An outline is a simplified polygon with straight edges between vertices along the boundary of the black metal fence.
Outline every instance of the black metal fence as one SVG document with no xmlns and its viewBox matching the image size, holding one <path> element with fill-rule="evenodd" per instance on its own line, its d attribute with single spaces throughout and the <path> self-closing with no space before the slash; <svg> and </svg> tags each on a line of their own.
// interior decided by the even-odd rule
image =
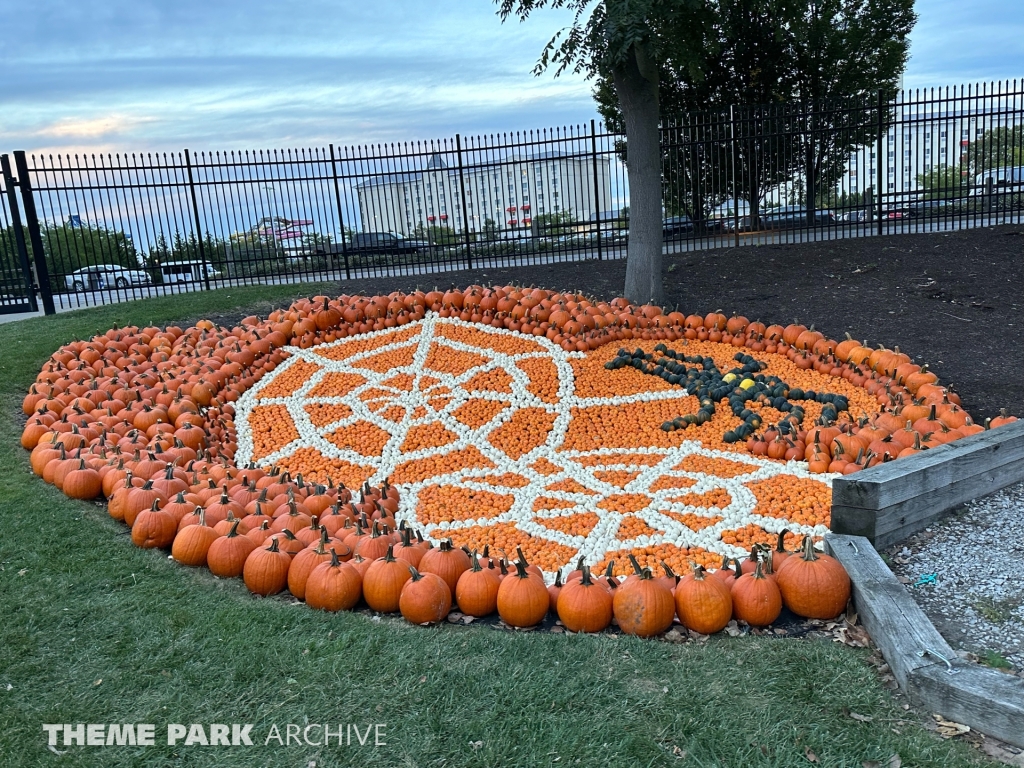
<svg viewBox="0 0 1024 768">
<path fill-rule="evenodd" d="M 625 258 L 629 221 L 629 197 L 625 166 L 628 151 L 623 134 L 593 123 L 568 128 L 434 141 L 299 150 L 54 156 L 4 154 L 0 220 L 0 312 L 35 311 L 38 299 L 45 311 L 231 285 L 333 280 L 590 259 Z M 662 128 L 664 231 L 667 251 L 929 231 L 1020 221 L 1024 207 L 1024 83 L 1010 82 L 820 103 L 737 107 L 664 119 Z"/>
</svg>

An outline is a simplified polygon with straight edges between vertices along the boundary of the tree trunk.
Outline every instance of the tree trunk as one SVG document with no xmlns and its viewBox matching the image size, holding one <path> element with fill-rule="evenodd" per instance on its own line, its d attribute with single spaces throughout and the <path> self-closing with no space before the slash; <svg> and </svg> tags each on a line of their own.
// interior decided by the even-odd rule
<svg viewBox="0 0 1024 768">
<path fill-rule="evenodd" d="M 662 177 L 659 120 L 659 70 L 641 48 L 634 45 L 624 62 L 615 66 L 612 74 L 625 125 L 627 144 L 627 168 L 630 196 L 630 224 L 624 296 L 636 304 L 663 303 L 662 274 L 663 221 L 662 210 Z"/>
</svg>

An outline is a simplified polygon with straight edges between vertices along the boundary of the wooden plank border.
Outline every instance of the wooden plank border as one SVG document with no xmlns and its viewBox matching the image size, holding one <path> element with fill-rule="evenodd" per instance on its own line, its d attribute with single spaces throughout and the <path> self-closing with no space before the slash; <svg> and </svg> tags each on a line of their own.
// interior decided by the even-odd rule
<svg viewBox="0 0 1024 768">
<path fill-rule="evenodd" d="M 834 533 L 866 537 L 878 549 L 887 547 L 926 527 L 941 516 L 966 502 L 994 492 L 1024 479 L 1024 419 L 1005 426 L 979 433 L 945 445 L 834 480 L 832 490 L 831 528 Z"/>
<path fill-rule="evenodd" d="M 854 599 L 860 620 L 891 668 L 901 688 L 920 705 L 939 715 L 1020 747 L 1024 747 L 1024 679 L 961 660 L 944 640 L 927 617 L 864 537 L 828 534 L 824 537 L 826 549 L 842 563 L 851 577 Z"/>
</svg>

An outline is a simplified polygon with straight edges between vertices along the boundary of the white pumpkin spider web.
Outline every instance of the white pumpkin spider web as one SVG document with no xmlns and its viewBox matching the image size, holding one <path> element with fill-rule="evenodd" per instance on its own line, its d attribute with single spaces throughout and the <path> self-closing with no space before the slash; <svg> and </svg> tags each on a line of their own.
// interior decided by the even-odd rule
<svg viewBox="0 0 1024 768">
<path fill-rule="evenodd" d="M 236 404 L 237 462 L 243 466 L 254 457 L 247 419 L 255 406 L 278 404 L 287 408 L 300 437 L 256 462 L 266 467 L 290 456 L 299 448 L 314 448 L 325 456 L 373 468 L 372 484 L 391 477 L 398 465 L 474 447 L 493 465 L 488 467 L 463 469 L 398 485 L 401 495 L 398 517 L 435 541 L 463 529 L 511 522 L 522 533 L 563 546 L 573 553 L 562 566 L 567 567 L 582 555 L 586 563 L 597 564 L 609 553 L 666 543 L 681 547 L 696 547 L 735 558 L 746 550 L 721 541 L 722 532 L 754 523 L 771 534 L 787 528 L 797 534 L 823 535 L 827 529 L 754 514 L 757 500 L 747 484 L 779 475 L 789 475 L 830 485 L 832 477 L 810 474 L 802 462 L 781 462 L 739 453 L 706 449 L 697 441 L 685 441 L 671 448 L 605 448 L 589 451 L 561 450 L 574 409 L 689 397 L 683 388 L 625 396 L 580 398 L 576 395 L 571 360 L 585 355 L 567 352 L 544 337 L 533 337 L 431 314 L 414 324 L 356 337 L 363 340 L 381 336 L 385 344 L 336 359 L 323 354 L 353 340 L 348 339 L 307 349 L 287 348 L 289 359 L 242 396 Z M 432 486 L 448 486 L 512 497 L 510 509 L 493 517 L 427 522 L 417 519 L 421 491 Z M 546 440 L 517 458 L 507 455 L 489 440 L 521 408 L 543 409 L 554 421 Z M 327 438 L 332 432 L 364 421 L 388 434 L 380 454 L 340 447 Z M 531 342 L 536 351 L 512 353 L 459 341 L 438 331 L 444 324 Z M 559 378 L 556 402 L 547 402 L 530 391 L 530 378 L 518 363 L 535 358 L 550 359 Z M 675 469 L 691 454 L 749 464 L 750 472 L 728 477 Z M 319 368 L 293 394 L 285 397 L 262 397 L 260 393 L 299 360 Z M 474 354 L 483 361 L 456 374 L 433 370 L 427 364 L 433 346 Z M 455 438 L 442 445 L 406 452 L 400 451 L 411 429 L 440 423 Z M 470 400 L 492 400 L 501 406 L 488 421 L 476 427 L 465 424 L 453 414 Z M 542 525 L 541 520 L 590 512 L 598 521 L 586 535 L 575 535 Z M 312 394 L 331 373 L 361 376 L 364 381 L 338 396 Z M 348 406 L 352 415 L 327 424 L 314 425 L 305 406 L 313 404 Z M 477 375 L 495 371 L 507 373 L 511 391 L 469 390 L 467 386 Z M 413 351 L 410 362 L 381 372 L 362 365 L 384 353 Z M 683 493 L 697 496 L 719 489 L 729 493 L 726 507 L 690 505 L 678 500 Z M 621 494 L 641 494 L 650 502 L 640 510 L 625 513 L 604 508 Z M 633 538 L 619 538 L 622 521 L 631 515 L 647 524 L 653 533 Z M 598 476 L 612 470 L 636 473 L 622 488 Z M 708 518 L 710 524 L 697 532 L 668 513 Z M 652 489 L 663 477 L 692 480 L 692 486 Z M 515 487 L 500 484 L 501 476 L 519 475 L 527 484 Z M 569 504 L 565 507 L 534 507 L 541 497 Z M 412 381 L 409 389 L 388 384 L 404 373 Z M 548 488 L 571 479 L 580 487 L 573 491 Z M 542 458 L 558 470 L 547 474 L 533 466 Z M 632 464 L 627 458 L 644 454 L 657 461 Z M 621 457 L 624 461 L 594 463 L 594 457 Z M 398 332 L 406 337 L 388 344 L 385 338 Z M 402 412 L 397 421 L 382 414 Z"/>
</svg>

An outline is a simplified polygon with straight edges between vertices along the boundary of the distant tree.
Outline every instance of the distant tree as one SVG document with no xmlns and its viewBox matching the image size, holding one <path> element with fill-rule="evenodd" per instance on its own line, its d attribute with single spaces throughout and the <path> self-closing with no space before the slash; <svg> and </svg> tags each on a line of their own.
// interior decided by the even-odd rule
<svg viewBox="0 0 1024 768">
<path fill-rule="evenodd" d="M 575 220 L 572 213 L 568 211 L 562 211 L 555 213 L 543 213 L 533 217 L 533 222 L 539 235 L 542 236 L 560 236 L 570 233 L 573 229 L 568 225 Z"/>
<path fill-rule="evenodd" d="M 124 232 L 97 225 L 69 222 L 64 224 L 42 223 L 40 232 L 43 244 L 45 258 L 52 283 L 58 285 L 63 281 L 61 277 L 86 266 L 104 264 L 121 266 L 136 270 L 140 265 L 138 254 L 130 237 Z"/>
<path fill-rule="evenodd" d="M 976 139 L 968 145 L 966 152 L 967 165 L 965 169 L 972 178 L 984 171 L 999 168 L 1015 167 L 1024 165 L 1024 125 L 1014 125 L 1006 127 L 1002 126 L 989 129 L 978 135 Z"/>
<path fill-rule="evenodd" d="M 485 218 L 481 230 L 481 234 L 485 240 L 492 240 L 497 238 L 499 232 L 497 222 L 491 218 Z"/>
<path fill-rule="evenodd" d="M 970 181 L 969 174 L 965 173 L 961 165 L 953 165 L 941 164 L 935 167 L 929 172 L 916 175 L 917 186 L 923 199 L 953 199 L 962 197 L 968 193 Z"/>
</svg>

